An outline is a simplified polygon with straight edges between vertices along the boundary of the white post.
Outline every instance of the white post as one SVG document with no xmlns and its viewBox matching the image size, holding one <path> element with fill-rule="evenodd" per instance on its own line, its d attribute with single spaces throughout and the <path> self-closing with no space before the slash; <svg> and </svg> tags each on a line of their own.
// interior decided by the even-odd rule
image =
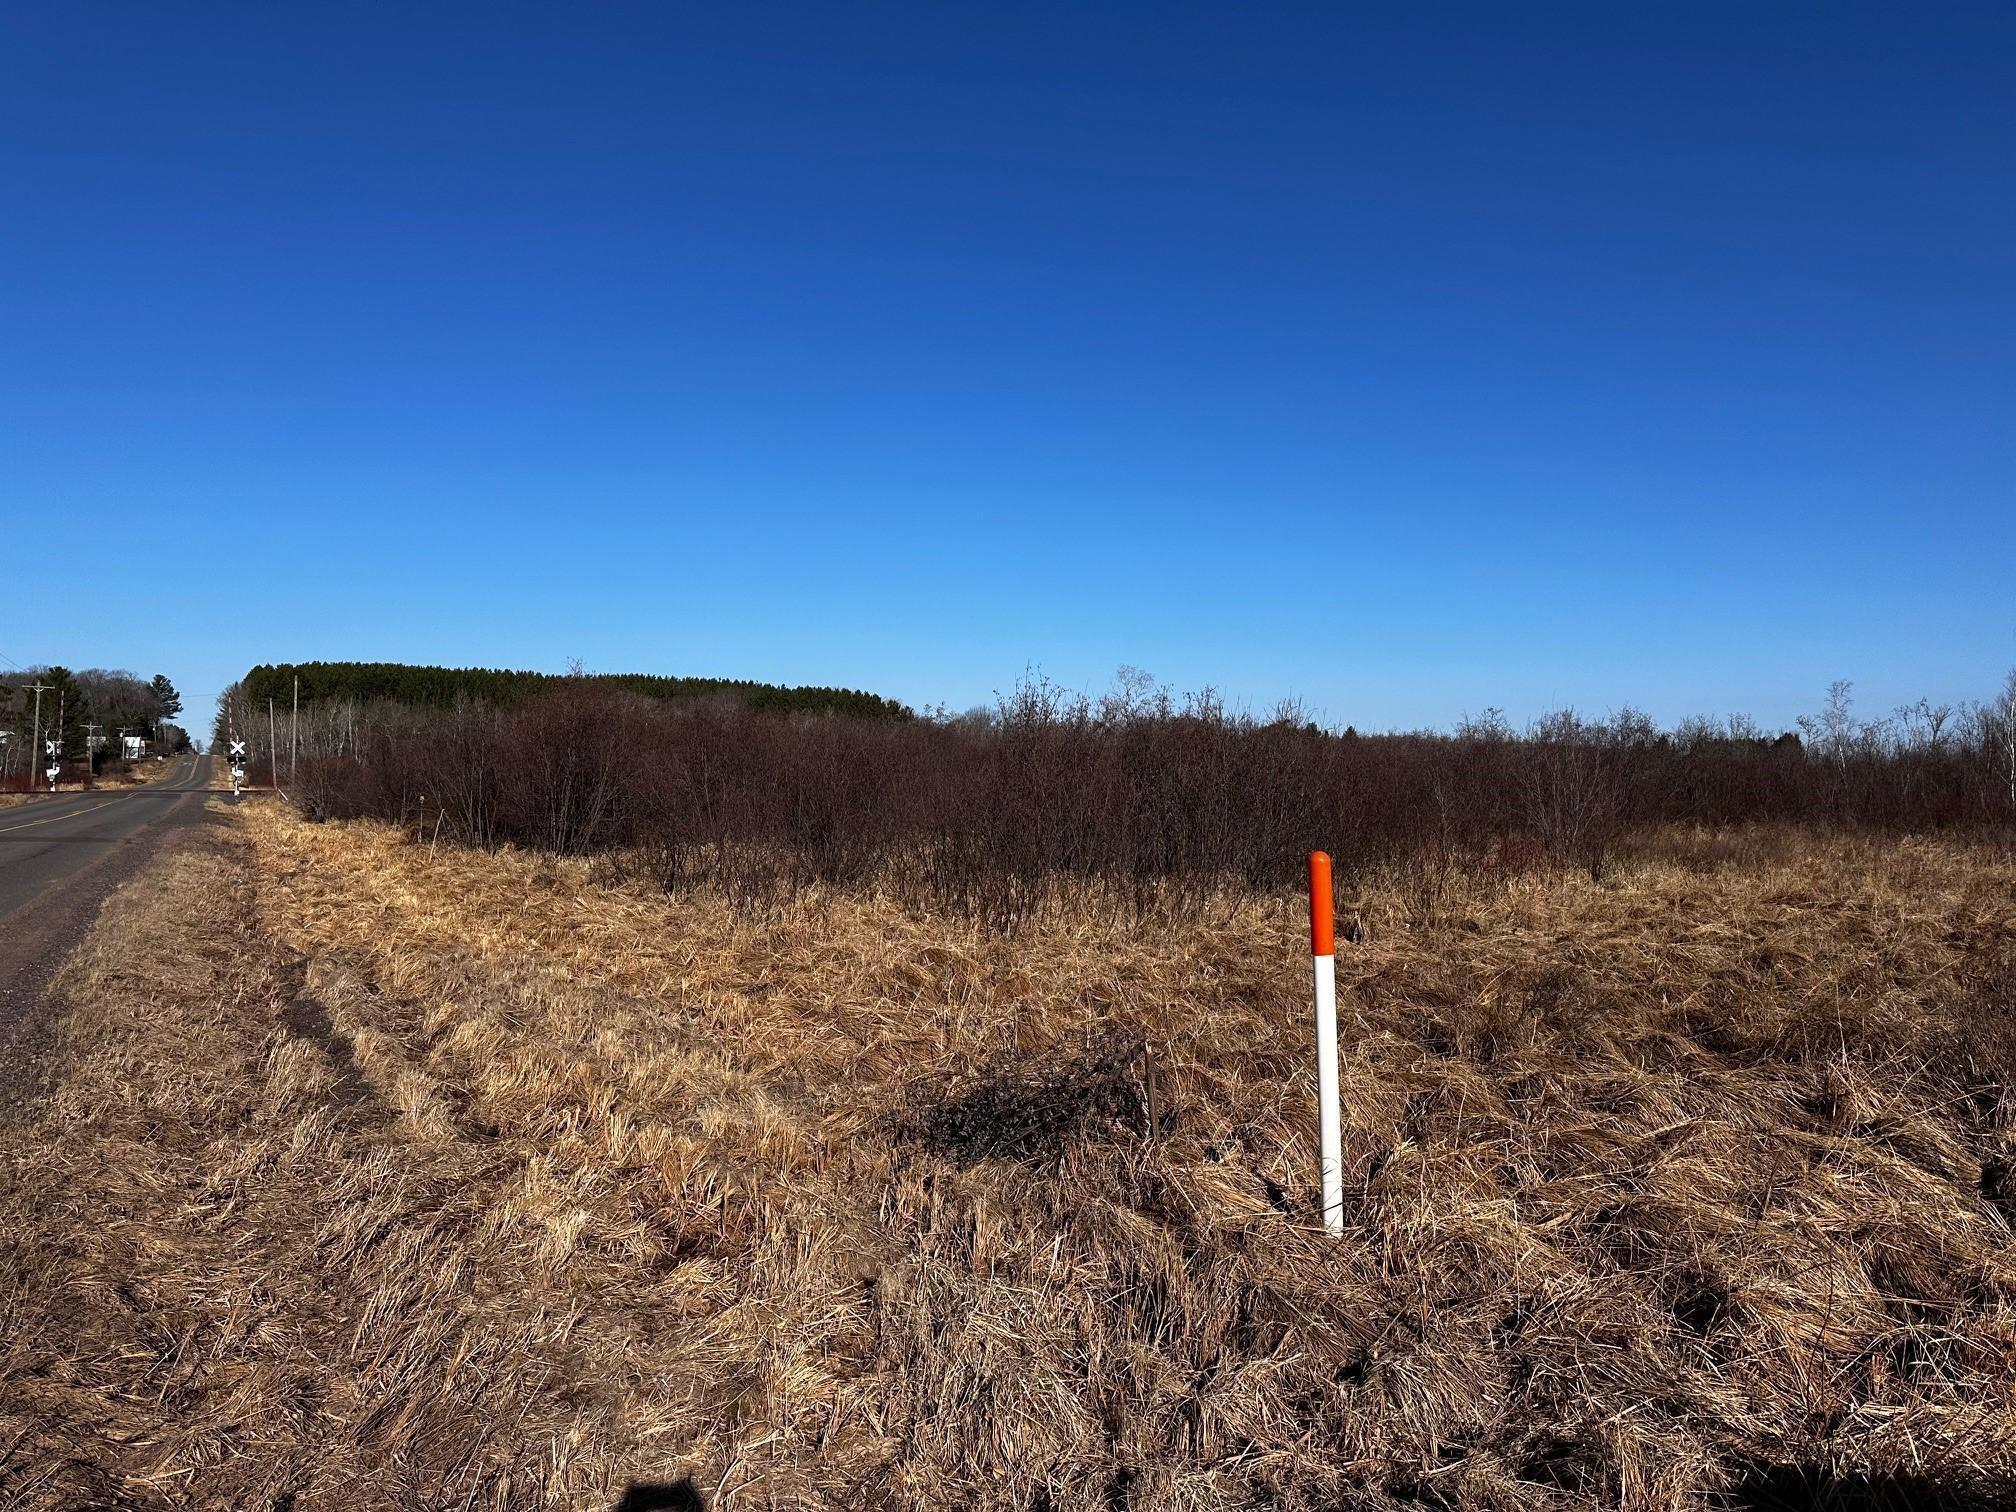
<svg viewBox="0 0 2016 1512">
<path fill-rule="evenodd" d="M 1343 1193 L 1337 1016 L 1335 982 L 1334 910 L 1330 856 L 1318 850 L 1309 858 L 1312 951 L 1319 1099 L 1320 1171 L 1324 1225 L 1331 1234 L 1343 1233 Z"/>
</svg>

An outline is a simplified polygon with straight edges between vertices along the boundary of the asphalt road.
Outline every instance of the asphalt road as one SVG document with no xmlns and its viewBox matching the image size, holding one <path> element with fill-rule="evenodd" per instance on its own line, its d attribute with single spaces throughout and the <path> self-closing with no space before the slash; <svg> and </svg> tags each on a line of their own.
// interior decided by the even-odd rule
<svg viewBox="0 0 2016 1512">
<path fill-rule="evenodd" d="M 197 805 L 202 801 L 186 795 L 208 787 L 211 757 L 191 756 L 177 759 L 165 781 L 120 791 L 98 791 L 36 799 L 22 805 L 0 810 L 0 932 L 6 929 L 9 915 L 63 879 L 103 858 L 109 850 L 141 835 L 184 804 Z"/>
<path fill-rule="evenodd" d="M 48 1028 L 43 990 L 59 965 L 87 931 L 103 900 L 169 830 L 201 814 L 211 771 L 210 756 L 179 758 L 163 781 L 140 788 L 59 795 L 0 810 L 0 1104 L 25 1089 L 28 1069 Z"/>
</svg>

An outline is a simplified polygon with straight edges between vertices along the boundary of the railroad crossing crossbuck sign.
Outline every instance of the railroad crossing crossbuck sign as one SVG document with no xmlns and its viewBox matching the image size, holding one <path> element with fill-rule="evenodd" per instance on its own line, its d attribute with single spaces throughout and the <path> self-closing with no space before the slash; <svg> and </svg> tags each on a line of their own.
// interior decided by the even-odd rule
<svg viewBox="0 0 2016 1512">
<path fill-rule="evenodd" d="M 45 741 L 46 754 L 51 757 L 58 756 L 58 742 L 54 739 L 49 739 Z"/>
<path fill-rule="evenodd" d="M 230 745 L 230 755 L 235 766 L 240 758 L 246 757 L 246 742 L 242 740 L 231 740 Z"/>
</svg>

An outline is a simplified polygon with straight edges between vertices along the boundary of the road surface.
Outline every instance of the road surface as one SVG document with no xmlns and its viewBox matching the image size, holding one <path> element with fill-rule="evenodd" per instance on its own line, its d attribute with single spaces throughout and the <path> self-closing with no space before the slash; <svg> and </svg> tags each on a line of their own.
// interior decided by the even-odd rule
<svg viewBox="0 0 2016 1512">
<path fill-rule="evenodd" d="M 88 929 L 105 897 L 164 833 L 200 814 L 212 772 L 210 756 L 178 758 L 162 781 L 142 787 L 36 798 L 20 806 L 0 809 L 0 1102 L 25 1089 L 25 1071 L 44 1023 L 43 989 L 59 964 Z"/>
<path fill-rule="evenodd" d="M 0 929 L 5 929 L 12 913 L 59 881 L 103 859 L 110 850 L 140 836 L 181 806 L 201 804 L 186 794 L 209 786 L 210 757 L 189 755 L 172 763 L 164 781 L 141 787 L 34 798 L 26 804 L 0 810 Z"/>
</svg>

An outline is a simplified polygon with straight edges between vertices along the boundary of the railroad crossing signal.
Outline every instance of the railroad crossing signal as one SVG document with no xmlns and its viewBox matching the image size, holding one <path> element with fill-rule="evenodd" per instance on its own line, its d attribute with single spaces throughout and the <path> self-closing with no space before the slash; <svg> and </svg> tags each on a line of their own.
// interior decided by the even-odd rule
<svg viewBox="0 0 2016 1512">
<path fill-rule="evenodd" d="M 56 780 L 60 772 L 60 768 L 56 766 L 50 766 L 45 769 L 45 777 L 52 785 Z"/>
</svg>

